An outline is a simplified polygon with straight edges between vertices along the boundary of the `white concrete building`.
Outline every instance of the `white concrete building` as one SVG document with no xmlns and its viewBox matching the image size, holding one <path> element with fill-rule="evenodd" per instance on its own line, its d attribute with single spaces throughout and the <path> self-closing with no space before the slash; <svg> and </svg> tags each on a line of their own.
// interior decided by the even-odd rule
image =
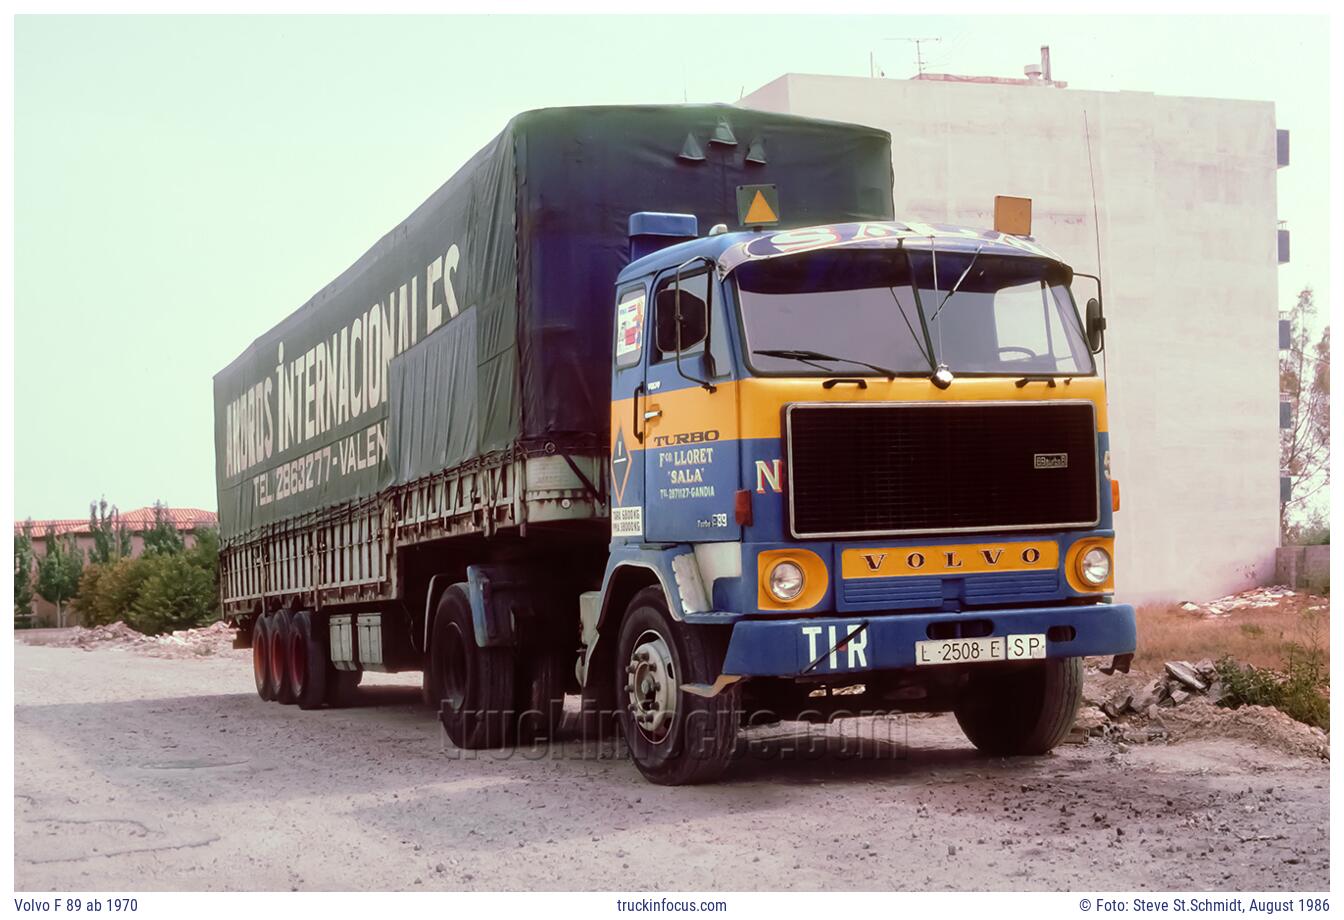
<svg viewBox="0 0 1344 920">
<path fill-rule="evenodd" d="M 896 218 L 991 227 L 995 194 L 1032 198 L 1034 236 L 1080 271 L 1099 274 L 1094 227 L 1099 226 L 1108 333 L 1106 354 L 1113 473 L 1122 486 L 1122 507 L 1116 518 L 1118 594 L 1130 602 L 1215 598 L 1273 578 L 1279 495 L 1276 170 L 1287 149 L 1278 147 L 1273 103 L 1072 90 L 1037 79 L 1014 81 L 927 76 L 909 81 L 788 74 L 744 97 L 740 106 L 873 125 L 892 133 Z M 1089 126 L 1099 222 L 1094 223 L 1084 112 Z M 1074 290 L 1081 303 L 1092 294 L 1091 282 L 1078 278 Z M 788 189 L 780 189 L 781 205 L 787 217 Z"/>
</svg>

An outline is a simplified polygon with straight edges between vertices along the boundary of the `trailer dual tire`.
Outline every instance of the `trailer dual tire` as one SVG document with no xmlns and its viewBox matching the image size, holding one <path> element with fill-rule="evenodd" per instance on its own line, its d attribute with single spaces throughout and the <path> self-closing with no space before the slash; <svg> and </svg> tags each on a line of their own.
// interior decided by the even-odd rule
<svg viewBox="0 0 1344 920">
<path fill-rule="evenodd" d="M 982 752 L 996 756 L 1043 755 L 1061 743 L 1072 727 L 1082 695 L 1083 671 L 1081 658 L 1072 657 L 981 671 L 973 670 L 953 712 L 966 737 Z"/>
<path fill-rule="evenodd" d="M 293 615 L 290 630 L 289 658 L 292 685 L 297 703 L 301 709 L 309 710 L 321 707 L 326 700 L 327 690 L 328 657 L 326 644 L 320 633 L 314 629 L 314 615 L 308 611 L 300 611 Z"/>
<path fill-rule="evenodd" d="M 264 614 L 258 616 L 253 626 L 252 635 L 252 644 L 254 676 L 256 691 L 260 699 L 267 701 L 274 700 L 275 696 L 273 673 L 270 659 L 272 638 L 271 618 Z"/>
<path fill-rule="evenodd" d="M 275 701 L 288 705 L 295 703 L 295 696 L 291 678 L 289 662 L 289 648 L 292 619 L 292 614 L 288 611 L 278 611 L 271 615 L 271 627 L 270 658 Z"/>
<path fill-rule="evenodd" d="M 439 717 L 449 738 L 458 748 L 470 750 L 503 747 L 515 737 L 515 649 L 507 647 L 482 647 L 477 645 L 466 586 L 459 583 L 446 589 L 438 604 L 431 635 L 431 688 L 439 708 Z"/>
<path fill-rule="evenodd" d="M 735 686 L 710 699 L 696 696 L 679 689 L 684 683 L 712 683 L 718 678 L 724 652 L 721 633 L 673 621 L 660 588 L 645 588 L 632 599 L 619 629 L 615 665 L 617 718 L 635 764 L 648 781 L 663 785 L 682 785 L 709 782 L 718 778 L 728 766 L 735 746 L 740 718 L 740 691 Z"/>
</svg>

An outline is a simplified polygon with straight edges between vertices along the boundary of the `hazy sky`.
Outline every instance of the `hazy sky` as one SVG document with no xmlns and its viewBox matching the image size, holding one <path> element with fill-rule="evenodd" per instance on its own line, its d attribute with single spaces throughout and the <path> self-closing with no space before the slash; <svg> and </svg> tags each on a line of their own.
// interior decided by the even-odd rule
<svg viewBox="0 0 1344 920">
<path fill-rule="evenodd" d="M 1324 319 L 1328 278 L 1328 35 L 1323 18 L 985 17 L 697 17 L 207 18 L 19 17 L 15 24 L 15 516 L 81 516 L 99 494 L 127 509 L 154 501 L 215 509 L 211 377 L 256 337 L 326 284 L 410 211 L 519 111 L 547 105 L 732 101 L 786 72 L 867 76 L 871 51 L 889 79 L 914 73 L 914 48 L 897 37 L 941 36 L 925 50 L 930 70 L 1015 77 L 1050 43 L 1054 75 L 1074 87 L 1274 101 L 1279 126 L 1292 131 L 1292 166 L 1279 172 L 1279 215 L 1292 229 L 1292 264 L 1280 268 L 1280 305 L 1287 306 L 1303 283 L 1316 286 Z"/>
</svg>

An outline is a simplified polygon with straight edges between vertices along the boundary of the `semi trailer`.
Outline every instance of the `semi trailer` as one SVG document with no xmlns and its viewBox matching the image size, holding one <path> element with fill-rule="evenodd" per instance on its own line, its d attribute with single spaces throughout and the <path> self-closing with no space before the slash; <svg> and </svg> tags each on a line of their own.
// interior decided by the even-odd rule
<svg viewBox="0 0 1344 920">
<path fill-rule="evenodd" d="M 1124 669 L 1135 648 L 1134 609 L 1114 601 L 1114 527 L 1119 485 L 1111 478 L 1105 387 L 1094 360 L 1105 344 L 1100 289 L 1080 315 L 1071 268 L 1029 234 L 1029 201 L 1001 198 L 992 230 L 895 220 L 889 136 L 873 128 L 718 106 L 552 108 L 522 114 L 355 264 L 214 377 L 222 608 L 252 654 L 258 696 L 308 709 L 349 704 L 364 671 L 421 671 L 423 693 L 455 746 L 476 750 L 557 736 L 567 694 L 579 694 L 585 719 L 614 721 L 640 773 L 663 785 L 711 781 L 730 763 L 741 726 L 757 719 L 829 718 L 862 711 L 952 711 L 975 746 L 998 755 L 1044 753 L 1068 733 L 1081 693 L 1081 658 L 1106 655 Z"/>
</svg>

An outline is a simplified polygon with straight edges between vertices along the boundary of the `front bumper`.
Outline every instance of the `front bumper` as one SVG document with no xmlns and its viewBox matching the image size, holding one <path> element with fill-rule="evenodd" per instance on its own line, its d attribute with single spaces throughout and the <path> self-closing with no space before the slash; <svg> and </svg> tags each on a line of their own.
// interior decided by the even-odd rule
<svg viewBox="0 0 1344 920">
<path fill-rule="evenodd" d="M 911 668 L 915 667 L 915 643 L 932 638 L 944 638 L 959 634 L 957 625 L 973 621 L 981 627 L 973 635 L 985 635 L 983 623 L 989 621 L 989 636 L 1047 634 L 1047 638 L 1045 658 L 1057 658 L 1130 654 L 1136 649 L 1136 625 L 1134 607 L 1122 603 L 1081 606 L 986 610 L 954 613 L 853 615 L 739 620 L 734 626 L 723 669 L 724 675 L 789 677 Z M 835 656 L 812 654 L 813 648 L 824 653 L 863 625 L 867 625 L 858 639 Z"/>
</svg>

